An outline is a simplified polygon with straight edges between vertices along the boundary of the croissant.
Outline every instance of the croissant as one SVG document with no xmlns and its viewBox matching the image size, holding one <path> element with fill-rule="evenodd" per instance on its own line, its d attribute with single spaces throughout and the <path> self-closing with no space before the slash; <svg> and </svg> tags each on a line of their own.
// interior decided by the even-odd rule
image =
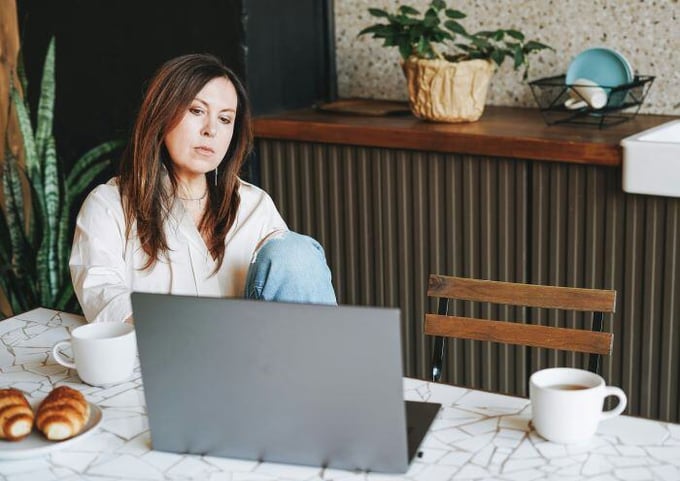
<svg viewBox="0 0 680 481">
<path fill-rule="evenodd" d="M 90 416 L 90 407 L 84 396 L 76 390 L 63 385 L 52 390 L 39 406 L 36 417 L 36 426 L 45 436 L 49 440 L 59 441 L 73 437 L 82 431 Z"/>
<path fill-rule="evenodd" d="M 0 439 L 6 439 L 12 441 L 18 441 L 30 434 L 34 421 L 34 415 L 29 403 L 22 392 L 16 389 L 10 388 L 5 389 L 0 389 Z"/>
</svg>

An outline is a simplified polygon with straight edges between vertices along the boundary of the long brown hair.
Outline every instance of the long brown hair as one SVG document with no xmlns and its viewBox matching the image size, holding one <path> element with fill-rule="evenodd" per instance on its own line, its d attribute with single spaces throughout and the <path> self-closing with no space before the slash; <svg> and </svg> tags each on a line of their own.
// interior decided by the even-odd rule
<svg viewBox="0 0 680 481">
<path fill-rule="evenodd" d="M 165 135 L 178 123 L 197 94 L 209 81 L 219 77 L 225 77 L 234 85 L 237 95 L 237 105 L 234 133 L 225 157 L 214 172 L 206 173 L 208 189 L 208 202 L 206 210 L 199 224 L 199 231 L 208 238 L 208 248 L 219 269 L 224 258 L 226 234 L 234 223 L 240 202 L 238 187 L 238 175 L 245 159 L 253 145 L 250 107 L 245 89 L 236 75 L 215 57 L 207 54 L 191 54 L 175 58 L 163 64 L 150 81 L 134 125 L 129 145 L 123 155 L 120 167 L 119 187 L 126 221 L 126 238 L 129 238 L 134 224 L 143 250 L 148 258 L 142 269 L 149 269 L 163 256 L 167 256 L 169 248 L 162 226 L 168 215 L 177 187 L 172 161 L 164 144 Z M 172 191 L 167 192 L 163 184 L 163 165 L 169 174 Z"/>
</svg>

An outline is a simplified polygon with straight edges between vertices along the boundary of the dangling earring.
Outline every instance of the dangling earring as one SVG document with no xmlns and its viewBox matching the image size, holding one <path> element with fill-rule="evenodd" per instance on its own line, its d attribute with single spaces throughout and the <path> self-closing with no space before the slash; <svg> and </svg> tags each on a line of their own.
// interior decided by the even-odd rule
<svg viewBox="0 0 680 481">
<path fill-rule="evenodd" d="M 216 166 L 214 173 L 214 185 L 217 186 L 218 176 L 218 171 Z"/>
</svg>

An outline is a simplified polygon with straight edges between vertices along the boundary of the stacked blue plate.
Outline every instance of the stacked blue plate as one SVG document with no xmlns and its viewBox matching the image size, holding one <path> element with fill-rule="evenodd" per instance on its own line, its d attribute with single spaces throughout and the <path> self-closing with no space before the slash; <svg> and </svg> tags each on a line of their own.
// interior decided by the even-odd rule
<svg viewBox="0 0 680 481">
<path fill-rule="evenodd" d="M 634 79 L 634 72 L 628 60 L 620 53 L 612 49 L 601 47 L 588 49 L 578 54 L 570 64 L 566 76 L 566 85 L 572 85 L 579 79 L 588 79 L 601 86 L 609 89 L 632 83 Z M 613 106 L 621 105 L 625 98 L 627 91 L 623 90 L 610 97 L 608 105 Z"/>
</svg>

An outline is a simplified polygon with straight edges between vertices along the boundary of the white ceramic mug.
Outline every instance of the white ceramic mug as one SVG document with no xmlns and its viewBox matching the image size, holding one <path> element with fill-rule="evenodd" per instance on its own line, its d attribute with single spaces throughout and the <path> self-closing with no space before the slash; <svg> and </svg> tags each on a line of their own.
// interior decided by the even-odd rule
<svg viewBox="0 0 680 481">
<path fill-rule="evenodd" d="M 61 341 L 55 344 L 52 349 L 52 355 L 58 363 L 68 368 L 75 369 L 83 382 L 96 386 L 113 384 L 123 382 L 131 377 L 136 359 L 136 337 L 133 325 L 125 323 L 93 323 L 78 327 L 72 331 L 70 340 Z M 73 355 L 73 362 L 65 357 L 59 350 L 69 345 L 72 349 Z"/>
<path fill-rule="evenodd" d="M 572 110 L 579 109 L 585 107 L 590 107 L 594 109 L 600 109 L 607 105 L 608 97 L 607 91 L 595 82 L 588 79 L 580 78 L 575 81 L 570 87 L 570 98 L 565 101 L 565 107 Z"/>
<path fill-rule="evenodd" d="M 595 434 L 600 421 L 619 415 L 626 407 L 627 397 L 620 388 L 606 385 L 602 377 L 586 370 L 567 368 L 551 368 L 535 372 L 530 378 L 530 396 L 532 412 L 532 423 L 537 433 L 547 440 L 559 443 L 568 444 L 586 441 Z M 603 411 L 603 402 L 609 396 L 617 396 L 620 402 L 613 410 Z"/>
</svg>

